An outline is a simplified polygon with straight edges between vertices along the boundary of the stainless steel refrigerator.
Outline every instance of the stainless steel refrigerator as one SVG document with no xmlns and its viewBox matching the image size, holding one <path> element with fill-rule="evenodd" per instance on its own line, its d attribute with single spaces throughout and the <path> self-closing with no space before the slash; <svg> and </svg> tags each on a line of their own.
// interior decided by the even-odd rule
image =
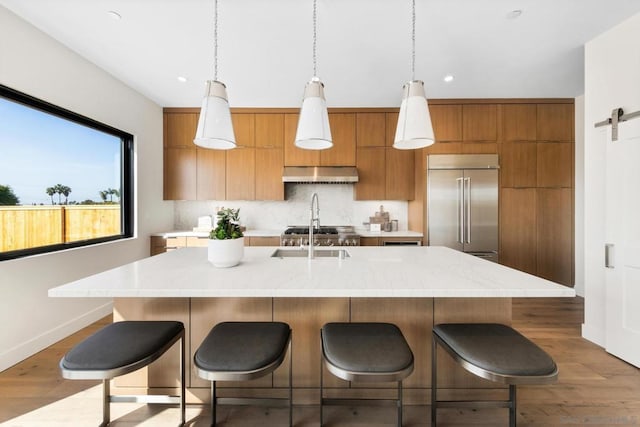
<svg viewBox="0 0 640 427">
<path fill-rule="evenodd" d="M 498 261 L 498 155 L 480 154 L 478 155 L 428 155 L 427 160 L 427 207 L 428 241 L 430 246 L 444 246 L 452 248 L 496 262 Z"/>
</svg>

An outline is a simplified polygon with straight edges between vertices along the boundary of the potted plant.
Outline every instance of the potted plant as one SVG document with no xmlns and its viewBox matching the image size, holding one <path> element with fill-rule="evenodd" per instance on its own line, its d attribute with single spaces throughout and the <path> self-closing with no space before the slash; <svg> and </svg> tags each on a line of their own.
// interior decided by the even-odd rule
<svg viewBox="0 0 640 427">
<path fill-rule="evenodd" d="M 244 251 L 244 237 L 239 222 L 239 209 L 223 209 L 217 212 L 218 220 L 215 228 L 210 233 L 208 247 L 208 260 L 216 267 L 231 267 L 237 265 L 243 257 Z"/>
</svg>

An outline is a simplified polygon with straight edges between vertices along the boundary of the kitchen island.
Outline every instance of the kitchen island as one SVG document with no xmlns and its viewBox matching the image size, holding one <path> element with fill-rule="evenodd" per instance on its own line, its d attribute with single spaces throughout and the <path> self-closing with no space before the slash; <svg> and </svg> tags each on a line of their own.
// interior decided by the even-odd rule
<svg viewBox="0 0 640 427">
<path fill-rule="evenodd" d="M 289 323 L 293 331 L 294 403 L 317 403 L 320 377 L 319 329 L 324 323 L 332 321 L 385 321 L 397 324 L 405 335 L 416 357 L 415 372 L 405 381 L 407 402 L 423 402 L 428 398 L 431 334 L 432 324 L 444 322 L 511 322 L 511 297 L 574 297 L 574 290 L 522 272 L 443 247 L 349 247 L 347 258 L 284 258 L 270 257 L 276 247 L 247 247 L 241 265 L 226 269 L 215 268 L 207 260 L 207 248 L 186 248 L 151 257 L 49 290 L 50 297 L 114 297 L 114 320 L 131 319 L 172 319 L 182 321 L 187 329 L 187 363 L 212 326 L 220 321 L 237 320 L 267 321 L 277 320 Z M 153 388 L 171 388 L 177 385 L 175 358 L 170 353 L 153 366 L 117 380 L 118 387 Z M 496 388 L 495 384 L 478 379 L 459 370 L 445 356 L 439 359 L 441 388 Z M 362 389 L 327 374 L 325 381 L 335 394 L 354 396 L 371 395 L 396 391 L 393 384 L 368 385 Z M 252 392 L 278 393 L 286 388 L 288 374 L 277 371 L 272 375 L 247 384 L 235 383 L 228 387 L 252 388 Z M 206 400 L 209 383 L 198 378 L 189 367 L 190 401 Z"/>
</svg>

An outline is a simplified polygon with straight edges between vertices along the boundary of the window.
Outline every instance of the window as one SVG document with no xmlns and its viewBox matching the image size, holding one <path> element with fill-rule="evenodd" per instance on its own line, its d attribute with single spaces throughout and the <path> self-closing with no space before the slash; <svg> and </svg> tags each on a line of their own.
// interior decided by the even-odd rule
<svg viewBox="0 0 640 427">
<path fill-rule="evenodd" d="M 10 259 L 130 237 L 133 233 L 133 136 L 127 133 L 0 85 L 0 260 Z"/>
</svg>

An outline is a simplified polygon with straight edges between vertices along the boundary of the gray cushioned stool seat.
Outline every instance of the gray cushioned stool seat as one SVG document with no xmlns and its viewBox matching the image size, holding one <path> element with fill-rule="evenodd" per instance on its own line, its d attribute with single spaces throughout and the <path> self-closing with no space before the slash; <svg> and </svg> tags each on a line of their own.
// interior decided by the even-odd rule
<svg viewBox="0 0 640 427">
<path fill-rule="evenodd" d="M 85 371 L 98 370 L 104 371 L 113 370 L 131 365 L 150 357 L 159 352 L 165 346 L 173 341 L 184 329 L 182 322 L 170 321 L 125 321 L 113 323 L 98 331 L 77 345 L 65 355 L 61 362 L 61 368 L 69 370 L 81 370 Z"/>
<path fill-rule="evenodd" d="M 289 414 L 289 426 L 292 426 L 292 355 L 289 359 L 289 377 L 288 398 L 217 398 L 216 381 L 239 381 L 256 379 L 264 376 L 272 372 L 280 366 L 286 357 L 287 350 L 291 348 L 291 329 L 288 324 L 281 322 L 223 322 L 214 326 L 199 347 L 194 356 L 194 363 L 198 376 L 211 382 L 211 409 L 212 417 L 211 426 L 215 426 L 217 419 L 217 403 L 246 404 L 267 404 L 284 403 L 288 406 Z"/>
<path fill-rule="evenodd" d="M 398 327 L 388 323 L 328 323 L 323 326 L 322 330 L 324 355 L 328 362 L 338 368 L 346 371 L 368 373 L 387 373 L 405 370 L 413 364 L 413 355 L 407 343 Z"/>
<path fill-rule="evenodd" d="M 372 322 L 348 323 L 326 323 L 321 329 L 321 336 L 322 358 L 329 372 L 341 379 L 358 382 L 397 382 L 397 399 L 359 399 L 325 398 L 323 390 L 323 374 L 321 369 L 320 416 L 320 426 L 323 427 L 323 405 L 358 405 L 367 400 L 376 400 L 378 404 L 384 402 L 393 404 L 397 409 L 397 427 L 402 426 L 402 382 L 414 369 L 414 359 L 413 354 L 401 331 L 396 325 L 388 323 Z"/>
<path fill-rule="evenodd" d="M 110 324 L 91 335 L 75 346 L 61 359 L 59 366 L 63 377 L 68 379 L 95 380 L 103 380 L 103 421 L 101 426 L 107 426 L 110 422 L 110 402 L 123 402 L 179 404 L 182 426 L 185 422 L 185 366 L 184 362 L 185 346 L 185 331 L 183 323 L 176 321 L 121 321 Z M 180 396 L 168 395 L 110 395 L 110 379 L 138 370 L 150 364 L 159 358 L 178 341 L 180 341 L 179 364 L 178 377 L 180 381 Z"/>
<path fill-rule="evenodd" d="M 220 372 L 227 371 L 251 371 L 263 368 L 277 361 L 286 350 L 290 334 L 290 328 L 287 324 L 279 322 L 225 322 L 216 325 L 209 333 L 198 349 L 194 357 L 195 364 L 203 370 Z"/>
<path fill-rule="evenodd" d="M 554 361 L 545 351 L 515 330 L 506 325 L 491 323 L 469 324 L 440 324 L 433 327 L 432 362 L 431 425 L 437 427 L 437 408 L 468 407 L 500 407 L 509 409 L 509 426 L 515 427 L 517 422 L 516 399 L 516 385 L 521 384 L 547 384 L 557 381 L 558 370 Z M 443 401 L 437 400 L 437 344 L 441 346 L 450 356 L 466 370 L 482 378 L 509 385 L 509 399 L 505 401 Z"/>
</svg>

